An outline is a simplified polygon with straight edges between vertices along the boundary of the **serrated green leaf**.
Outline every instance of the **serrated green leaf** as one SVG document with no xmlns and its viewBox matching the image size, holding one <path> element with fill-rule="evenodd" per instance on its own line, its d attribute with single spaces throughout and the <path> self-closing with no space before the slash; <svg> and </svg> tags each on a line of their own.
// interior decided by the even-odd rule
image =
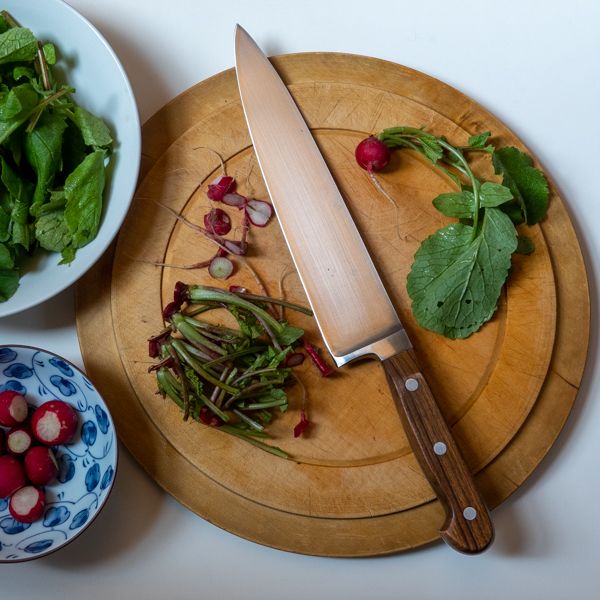
<svg viewBox="0 0 600 600">
<path fill-rule="evenodd" d="M 499 206 L 513 199 L 513 196 L 511 190 L 503 185 L 491 182 L 485 182 L 479 187 L 480 205 L 482 207 L 486 207 L 490 208 Z"/>
<path fill-rule="evenodd" d="M 112 143 L 112 137 L 109 129 L 103 120 L 81 107 L 76 106 L 73 111 L 73 122 L 77 125 L 81 132 L 84 141 L 86 145 L 101 148 L 108 148 Z"/>
<path fill-rule="evenodd" d="M 21 27 L 18 27 L 9 29 L 0 35 L 0 64 L 4 64 L 12 62 L 33 61 L 37 53 L 37 41 L 34 35 L 29 29 Z"/>
<path fill-rule="evenodd" d="M 278 341 L 282 344 L 287 345 L 291 344 L 299 339 L 305 334 L 303 329 L 286 325 L 281 331 L 277 333 L 277 337 Z"/>
<path fill-rule="evenodd" d="M 533 166 L 532 159 L 515 147 L 506 147 L 495 151 L 492 157 L 495 172 L 503 176 L 503 184 L 508 187 L 521 206 L 528 225 L 535 224 L 544 218 L 548 207 L 549 195 L 548 183 L 542 172 Z"/>
<path fill-rule="evenodd" d="M 468 138 L 468 145 L 472 148 L 478 148 L 482 149 L 486 147 L 486 140 L 490 137 L 491 133 L 490 131 L 487 131 L 474 135 Z"/>
<path fill-rule="evenodd" d="M 480 234 L 473 239 L 473 228 L 457 222 L 438 231 L 423 242 L 416 254 L 408 279 L 407 288 L 412 301 L 413 314 L 421 326 L 454 339 L 467 337 L 493 316 L 496 309 L 502 287 L 507 277 L 511 263 L 511 256 L 517 245 L 515 229 L 509 218 L 497 208 L 488 208 L 485 212 Z"/>
<path fill-rule="evenodd" d="M 72 237 L 64 218 L 64 211 L 58 210 L 59 211 L 49 212 L 39 217 L 35 223 L 35 236 L 41 247 L 47 250 L 57 252 L 62 252 L 72 241 Z"/>
<path fill-rule="evenodd" d="M 0 99 L 0 144 L 4 143 L 9 136 L 29 118 L 38 104 L 40 96 L 38 94 L 30 83 L 25 83 L 11 89 L 5 96 Z"/>
</svg>

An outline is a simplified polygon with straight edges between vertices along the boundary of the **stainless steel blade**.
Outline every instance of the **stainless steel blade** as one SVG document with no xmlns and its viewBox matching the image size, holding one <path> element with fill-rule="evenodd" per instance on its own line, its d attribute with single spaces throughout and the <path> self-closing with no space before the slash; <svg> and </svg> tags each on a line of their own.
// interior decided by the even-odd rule
<svg viewBox="0 0 600 600">
<path fill-rule="evenodd" d="M 241 99 L 257 158 L 285 238 L 325 342 L 338 367 L 361 355 L 374 354 L 383 360 L 411 347 L 409 340 L 344 201 L 309 129 L 287 88 L 267 58 L 246 31 L 238 25 L 236 29 L 236 70 Z"/>
</svg>

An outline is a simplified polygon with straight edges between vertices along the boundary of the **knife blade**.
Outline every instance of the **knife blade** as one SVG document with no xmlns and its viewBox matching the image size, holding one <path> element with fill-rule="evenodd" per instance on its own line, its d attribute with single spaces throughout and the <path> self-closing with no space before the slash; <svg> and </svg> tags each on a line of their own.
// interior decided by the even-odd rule
<svg viewBox="0 0 600 600">
<path fill-rule="evenodd" d="M 413 451 L 445 510 L 446 518 L 440 529 L 440 536 L 454 549 L 467 553 L 478 553 L 487 548 L 493 539 L 493 528 L 489 513 L 420 369 L 411 343 L 340 192 L 300 111 L 282 80 L 268 59 L 247 32 L 238 24 L 235 39 L 236 72 L 242 105 L 259 165 L 285 239 L 325 343 L 337 365 L 341 366 L 360 357 L 375 357 L 381 360 L 397 409 Z"/>
</svg>

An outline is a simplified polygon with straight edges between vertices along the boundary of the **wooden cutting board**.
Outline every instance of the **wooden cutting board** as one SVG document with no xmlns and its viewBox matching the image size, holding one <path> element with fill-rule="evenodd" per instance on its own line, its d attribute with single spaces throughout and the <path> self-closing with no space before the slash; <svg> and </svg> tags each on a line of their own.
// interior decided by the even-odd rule
<svg viewBox="0 0 600 600">
<path fill-rule="evenodd" d="M 188 507 L 219 526 L 260 543 L 303 553 L 350 556 L 382 554 L 416 547 L 434 540 L 444 515 L 415 460 L 399 422 L 380 365 L 367 360 L 340 370 L 325 380 L 307 363 L 299 371 L 308 392 L 312 426 L 308 437 L 294 440 L 291 432 L 300 412 L 300 390 L 290 390 L 290 410 L 271 427 L 275 443 L 290 453 L 294 460 L 280 460 L 218 431 L 193 423 L 183 423 L 177 407 L 157 396 L 154 378 L 148 374 L 147 338 L 162 329 L 161 306 L 169 301 L 175 281 L 214 284 L 205 271 L 155 267 L 157 261 L 181 266 L 208 258 L 214 249 L 164 209 L 164 205 L 198 223 L 209 207 L 205 187 L 220 171 L 219 152 L 244 194 L 267 198 L 251 146 L 237 92 L 234 73 L 230 70 L 198 84 L 167 105 L 144 126 L 144 159 L 141 183 L 117 244 L 77 286 L 77 325 L 86 369 L 106 398 L 123 442 L 155 480 Z M 496 506 L 521 484 L 551 446 L 572 406 L 585 362 L 589 323 L 589 302 L 586 274 L 576 237 L 561 199 L 553 188 L 548 219 L 527 231 L 537 249 L 530 257 L 515 256 L 512 277 L 494 319 L 468 340 L 451 341 L 421 329 L 412 318 L 404 283 L 419 241 L 448 221 L 430 206 L 432 197 L 451 188 L 451 183 L 410 152 L 397 153 L 379 181 L 399 203 L 393 206 L 353 161 L 354 146 L 367 134 L 396 124 L 421 125 L 460 144 L 471 134 L 490 129 L 499 143 L 523 146 L 505 126 L 471 100 L 438 81 L 398 65 L 368 58 L 336 54 L 301 54 L 273 59 L 305 116 L 353 214 L 413 341 L 427 377 L 490 506 Z M 307 303 L 276 222 L 251 231 L 249 263 L 272 295 L 278 295 L 282 274 L 287 299 Z M 231 282 L 256 290 L 257 285 L 249 268 L 239 264 Z M 316 343 L 322 346 L 312 320 L 288 315 Z M 566 319 L 566 307 L 581 319 Z"/>
</svg>

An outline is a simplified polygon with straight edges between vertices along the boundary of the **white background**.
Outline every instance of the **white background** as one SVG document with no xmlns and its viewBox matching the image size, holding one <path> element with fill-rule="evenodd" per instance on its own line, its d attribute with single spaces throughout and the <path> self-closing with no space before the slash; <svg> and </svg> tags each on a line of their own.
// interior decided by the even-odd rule
<svg viewBox="0 0 600 600">
<path fill-rule="evenodd" d="M 538 156 L 566 198 L 578 231 L 589 271 L 593 311 L 591 346 L 586 374 L 575 408 L 558 442 L 528 482 L 493 514 L 498 535 L 492 549 L 478 557 L 461 556 L 441 544 L 424 550 L 382 558 L 345 560 L 301 556 L 273 550 L 242 540 L 201 520 L 159 489 L 122 448 L 120 468 L 112 497 L 103 512 L 85 534 L 54 555 L 26 564 L 0 565 L 0 599 L 63 598 L 99 599 L 162 598 L 335 599 L 391 598 L 426 599 L 594 599 L 600 597 L 600 467 L 600 412 L 598 397 L 596 286 L 600 253 L 598 171 L 600 88 L 600 4 L 590 0 L 548 1 L 383 0 L 209 1 L 175 0 L 71 0 L 71 4 L 95 24 L 113 46 L 130 75 L 143 122 L 179 92 L 233 64 L 233 27 L 239 21 L 270 54 L 306 51 L 341 51 L 385 58 L 427 72 L 465 92 L 504 120 Z M 73 291 L 68 290 L 40 307 L 0 321 L 0 343 L 31 343 L 56 352 L 82 365 L 74 324 Z"/>
</svg>

